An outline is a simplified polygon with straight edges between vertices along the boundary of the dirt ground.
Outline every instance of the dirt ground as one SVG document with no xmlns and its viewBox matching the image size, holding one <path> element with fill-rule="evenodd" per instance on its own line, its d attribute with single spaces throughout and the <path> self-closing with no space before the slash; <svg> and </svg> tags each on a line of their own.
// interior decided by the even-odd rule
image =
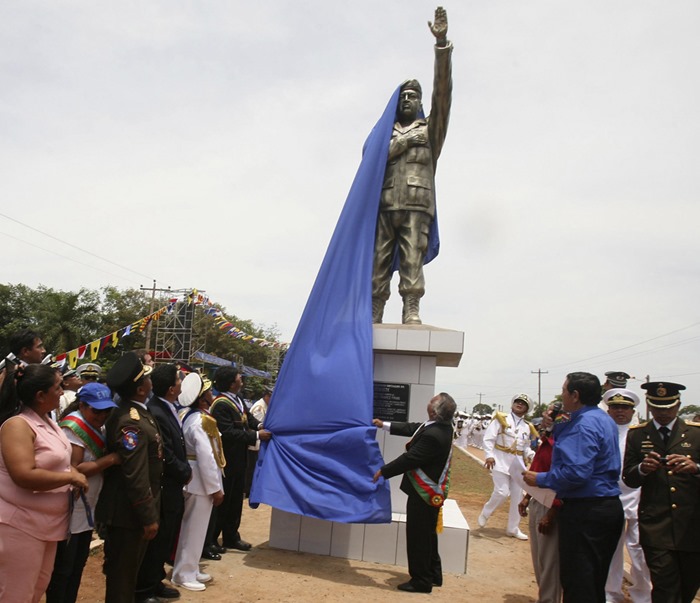
<svg viewBox="0 0 700 603">
<path fill-rule="evenodd" d="M 472 530 L 469 537 L 467 575 L 445 574 L 443 587 L 434 588 L 431 595 L 404 593 L 396 590 L 397 585 L 407 580 L 407 571 L 402 567 L 272 549 L 268 545 L 271 509 L 264 506 L 254 510 L 245 505 L 241 529 L 242 537 L 253 544 L 253 549 L 247 553 L 232 551 L 223 555 L 221 561 L 210 561 L 202 564 L 203 569 L 214 578 L 201 593 L 181 590 L 181 602 L 233 603 L 242 602 L 352 602 L 365 600 L 402 601 L 409 599 L 443 601 L 478 601 L 482 603 L 535 603 L 538 590 L 533 575 L 528 542 L 520 541 L 505 535 L 506 510 L 504 505 L 493 515 L 485 529 L 479 529 L 476 520 L 485 499 L 481 496 L 473 500 L 455 497 Z M 101 572 L 102 554 L 99 549 L 88 560 L 78 600 L 95 603 L 104 601 L 104 578 Z M 484 471 L 476 462 L 470 461 L 473 471 Z M 527 533 L 527 520 L 521 522 L 521 529 Z"/>
</svg>

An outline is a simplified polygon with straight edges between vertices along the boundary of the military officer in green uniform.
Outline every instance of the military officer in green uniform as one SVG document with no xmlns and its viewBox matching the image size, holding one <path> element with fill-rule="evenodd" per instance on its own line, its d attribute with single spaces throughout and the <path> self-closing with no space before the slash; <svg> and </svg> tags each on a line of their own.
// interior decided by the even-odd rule
<svg viewBox="0 0 700 603">
<path fill-rule="evenodd" d="M 106 440 L 108 451 L 118 453 L 121 463 L 105 471 L 104 484 L 96 509 L 96 522 L 105 540 L 104 573 L 106 577 L 106 592 L 105 603 L 133 603 L 136 578 L 148 541 L 156 535 L 158 528 L 160 500 L 160 483 L 163 464 L 163 456 L 161 436 L 156 423 L 145 403 L 151 392 L 150 368 L 142 365 L 136 354 L 130 351 L 119 359 L 107 375 L 107 384 L 122 398 L 106 423 Z"/>
<path fill-rule="evenodd" d="M 641 496 L 638 510 L 640 541 L 651 576 L 653 603 L 691 603 L 700 585 L 700 432 L 700 424 L 684 421 L 677 417 L 680 406 L 680 392 L 686 386 L 667 382 L 652 382 L 641 385 L 647 392 L 647 405 L 654 419 L 630 428 L 627 439 L 623 470 L 623 481 L 632 488 L 641 487 Z"/>
</svg>

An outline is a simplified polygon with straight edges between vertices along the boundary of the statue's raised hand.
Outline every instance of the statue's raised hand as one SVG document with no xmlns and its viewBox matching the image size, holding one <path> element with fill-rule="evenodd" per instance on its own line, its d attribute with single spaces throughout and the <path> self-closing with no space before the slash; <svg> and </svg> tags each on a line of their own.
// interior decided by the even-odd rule
<svg viewBox="0 0 700 603">
<path fill-rule="evenodd" d="M 447 36 L 448 24 L 446 10 L 442 7 L 437 7 L 435 11 L 434 22 L 427 22 L 432 33 L 435 37 L 438 45 L 445 45 L 447 42 Z"/>
</svg>

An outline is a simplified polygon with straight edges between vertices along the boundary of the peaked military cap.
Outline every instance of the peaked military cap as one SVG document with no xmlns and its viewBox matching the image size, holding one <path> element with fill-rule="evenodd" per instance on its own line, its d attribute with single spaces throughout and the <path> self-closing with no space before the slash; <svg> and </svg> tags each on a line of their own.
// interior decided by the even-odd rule
<svg viewBox="0 0 700 603">
<path fill-rule="evenodd" d="M 640 386 L 647 391 L 646 396 L 648 406 L 656 408 L 665 408 L 675 406 L 680 400 L 680 391 L 685 390 L 685 386 L 680 384 L 668 382 L 660 382 L 654 382 L 644 383 Z"/>
<path fill-rule="evenodd" d="M 527 406 L 529 411 L 530 407 L 531 409 L 532 404 L 531 400 L 527 394 L 521 393 L 520 394 L 516 394 L 512 399 L 511 401 L 511 405 L 515 403 L 516 401 L 520 401 L 524 402 Z"/>
<path fill-rule="evenodd" d="M 125 385 L 129 383 L 134 383 L 144 376 L 149 375 L 152 371 L 152 367 L 143 365 L 140 360 L 137 354 L 133 352 L 129 352 L 120 357 L 106 375 L 106 383 L 112 389 L 117 391 Z"/>
<path fill-rule="evenodd" d="M 603 400 L 608 406 L 615 405 L 626 405 L 632 407 L 636 407 L 640 401 L 638 395 L 634 392 L 630 390 L 622 388 L 614 388 L 605 392 L 603 396 Z"/>
<path fill-rule="evenodd" d="M 626 388 L 627 384 L 627 380 L 630 379 L 630 375 L 624 372 L 620 371 L 610 371 L 605 373 L 608 382 L 616 388 Z"/>
</svg>

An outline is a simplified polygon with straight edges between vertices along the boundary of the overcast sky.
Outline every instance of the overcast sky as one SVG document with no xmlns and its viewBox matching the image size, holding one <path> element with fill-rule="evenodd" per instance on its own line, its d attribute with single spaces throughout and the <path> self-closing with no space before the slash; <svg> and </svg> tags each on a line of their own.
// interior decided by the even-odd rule
<svg viewBox="0 0 700 603">
<path fill-rule="evenodd" d="M 422 80 L 427 111 L 433 66 L 432 36 L 427 28 L 436 4 L 415 0 L 208 2 L 86 2 L 11 0 L 0 4 L 0 238 L 5 254 L 0 281 L 65 289 L 150 286 L 197 287 L 235 314 L 263 325 L 277 325 L 286 341 L 291 339 L 358 165 L 363 142 L 397 84 L 412 76 Z M 426 269 L 427 290 L 421 313 L 424 323 L 465 331 L 465 351 L 460 367 L 439 369 L 437 389 L 453 393 L 461 409 L 482 401 L 507 406 L 512 395 L 522 391 L 537 397 L 537 370 L 542 368 L 542 400 L 552 400 L 569 371 L 625 370 L 635 377 L 686 383 L 685 403 L 700 403 L 699 227 L 700 155 L 700 4 L 696 1 L 460 1 L 447 8 L 453 52 L 454 94 L 450 126 L 436 176 L 442 252 Z M 401 319 L 395 279 L 385 320 Z M 85 253 L 21 225 L 25 224 L 84 249 Z"/>
</svg>

